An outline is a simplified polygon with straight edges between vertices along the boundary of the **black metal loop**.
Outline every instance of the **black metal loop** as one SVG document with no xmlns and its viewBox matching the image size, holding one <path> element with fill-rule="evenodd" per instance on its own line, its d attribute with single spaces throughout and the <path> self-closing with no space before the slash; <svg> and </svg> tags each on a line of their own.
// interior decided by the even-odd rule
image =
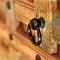
<svg viewBox="0 0 60 60">
<path fill-rule="evenodd" d="M 40 19 L 35 18 L 31 19 L 29 24 L 28 25 L 28 29 L 27 27 L 29 37 L 32 43 L 37 46 L 41 44 L 42 40 L 42 35 L 40 29 L 40 28 L 44 28 L 45 24 L 45 21 L 43 17 L 38 18 Z M 38 39 L 37 38 L 38 42 L 36 42 L 34 37 L 33 37 L 31 29 L 38 31 L 37 32 L 37 37 Z"/>
<path fill-rule="evenodd" d="M 42 40 L 42 35 L 39 29 L 38 27 L 37 30 L 38 41 L 37 43 L 33 37 L 30 25 L 29 23 L 28 28 L 28 34 L 32 43 L 37 46 L 41 44 Z"/>
</svg>

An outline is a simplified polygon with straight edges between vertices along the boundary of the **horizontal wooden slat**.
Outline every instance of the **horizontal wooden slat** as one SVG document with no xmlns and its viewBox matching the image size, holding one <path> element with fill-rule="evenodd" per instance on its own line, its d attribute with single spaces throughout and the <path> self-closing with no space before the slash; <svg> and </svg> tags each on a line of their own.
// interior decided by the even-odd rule
<svg viewBox="0 0 60 60">
<path fill-rule="evenodd" d="M 1 28 L 0 26 L 0 31 L 1 35 L 0 33 L 1 37 L 0 35 L 2 43 L 7 46 L 9 47 L 13 47 L 16 51 L 20 52 L 24 55 L 29 59 L 31 60 L 35 60 L 36 55 L 39 54 L 43 60 L 44 60 L 48 59 L 44 57 L 32 49 L 28 47 L 29 46 L 25 43 L 24 42 L 23 40 L 25 39 L 23 38 L 24 39 L 20 38 L 15 37 L 18 35 L 15 33 L 14 33 L 8 29 L 6 29 L 6 27 L 4 25 L 0 24 Z M 13 37 L 12 41 L 9 37 L 10 34 L 12 34 L 12 39 Z M 3 32 L 2 33 L 2 31 L 3 31 Z M 7 34 L 6 35 L 6 33 L 7 33 Z M 31 54 L 31 52 L 32 52 L 32 53 Z M 28 53 L 29 53 L 29 54 L 28 55 Z"/>
<path fill-rule="evenodd" d="M 44 57 L 42 57 L 46 59 L 47 58 L 49 60 L 49 58 L 51 58 L 50 60 L 53 59 L 54 60 L 54 57 L 51 56 L 46 53 L 40 48 L 33 45 L 31 42 L 30 43 L 29 40 L 16 32 L 15 31 L 12 31 L 8 28 L 2 22 L 0 22 L 0 33 L 1 33 L 1 36 L 0 37 L 2 37 L 4 42 L 5 41 L 6 45 L 8 43 L 8 46 L 12 46 L 15 50 L 17 50 L 17 51 L 22 51 L 23 53 L 27 53 L 28 54 L 28 52 L 29 52 L 29 55 L 32 54 L 33 56 L 36 56 L 36 54 L 38 54 Z M 9 38 L 9 34 L 12 34 L 13 35 L 13 40 L 11 42 Z M 32 51 L 32 53 L 30 53 L 30 51 L 28 51 L 28 49 Z M 33 60 L 35 57 L 33 57 Z M 6 33 L 8 33 L 6 34 Z M 3 32 L 2 31 L 3 31 Z M 28 51 L 28 52 L 27 52 Z M 34 54 L 35 54 L 35 55 Z M 31 56 L 32 57 L 32 56 Z M 56 60 L 56 59 L 55 59 Z"/>
<path fill-rule="evenodd" d="M 34 18 L 34 5 L 31 1 L 30 3 L 28 0 L 21 1 L 23 0 L 18 0 L 14 1 L 15 3 L 15 14 L 16 20 L 19 20 L 23 22 L 25 20 L 24 24 L 25 22 L 25 24 L 30 23 L 28 21 L 33 18 Z M 2 4 L 0 6 L 3 5 L 3 8 L 0 7 L 2 11 L 6 12 L 5 11 L 4 8 L 5 10 L 4 6 L 4 3 L 5 2 L 1 1 Z M 20 18 L 20 16 L 21 16 L 21 17 Z M 22 19 L 21 20 L 21 18 L 22 18 Z M 24 19 L 24 20 L 23 21 L 23 19 Z"/>
</svg>

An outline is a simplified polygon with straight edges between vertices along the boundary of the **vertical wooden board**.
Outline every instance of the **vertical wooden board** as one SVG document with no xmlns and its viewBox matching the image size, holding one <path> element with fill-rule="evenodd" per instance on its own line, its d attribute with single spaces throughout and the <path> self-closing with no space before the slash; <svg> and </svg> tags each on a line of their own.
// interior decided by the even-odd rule
<svg viewBox="0 0 60 60">
<path fill-rule="evenodd" d="M 16 29 L 15 23 L 15 19 L 14 10 L 14 1 L 12 0 L 4 0 L 5 5 L 5 9 L 6 19 L 6 24 L 7 24 L 9 28 L 14 29 Z"/>
<path fill-rule="evenodd" d="M 52 28 L 53 33 L 52 33 L 54 38 L 56 38 L 57 43 L 60 44 L 60 10 L 56 9 L 53 14 L 52 26 L 53 30 Z"/>
<path fill-rule="evenodd" d="M 22 54 L 22 57 L 20 55 L 19 58 L 22 58 L 20 60 L 35 60 L 35 57 L 38 55 L 41 57 L 42 60 L 47 60 L 47 58 L 44 57 L 43 55 L 38 53 L 37 51 L 35 51 L 33 48 L 29 47 L 29 43 L 26 42 L 27 40 L 24 42 L 23 40 L 25 40 L 24 36 L 21 37 L 21 35 L 18 37 L 19 34 L 14 31 L 11 30 L 7 27 L 2 22 L 0 22 L 0 32 L 1 32 L 1 39 L 2 39 L 2 41 L 5 46 L 8 46 L 9 49 L 9 56 L 11 56 L 13 58 L 13 56 L 16 58 L 15 55 L 16 54 L 16 56 L 17 56 L 17 53 L 19 53 L 20 54 L 21 53 Z M 13 41 L 10 41 L 9 34 L 11 34 L 12 33 L 13 36 Z M 11 52 L 13 52 L 14 53 L 15 51 L 14 50 L 16 50 L 17 53 L 13 54 Z M 15 59 L 10 59 L 10 60 L 15 60 Z M 10 49 L 13 48 L 14 50 Z M 5 30 L 3 28 L 5 28 Z M 1 31 L 3 31 L 2 33 Z M 17 58 L 16 60 L 18 60 Z M 6 34 L 6 33 L 8 33 Z M 26 44 L 26 43 L 28 43 Z M 8 44 L 10 44 L 8 45 Z M 28 51 L 28 50 L 30 50 Z M 26 59 L 26 58 L 28 58 Z M 4 33 L 4 34 L 3 33 Z M 26 42 L 26 43 L 25 42 Z M 33 46 L 33 45 L 32 46 Z M 32 53 L 31 53 L 32 52 Z M 18 58 L 18 57 L 17 57 Z M 25 59 L 24 58 L 25 58 Z"/>
<path fill-rule="evenodd" d="M 43 40 L 41 46 L 44 50 L 51 54 L 58 52 L 57 51 L 57 45 L 56 47 L 57 44 L 52 36 L 52 24 L 51 26 L 53 15 L 52 17 L 53 12 L 51 12 L 55 9 L 56 5 L 56 0 L 52 1 L 53 0 L 43 0 L 45 1 L 41 0 L 35 0 L 35 9 L 36 7 L 35 11 L 38 11 L 36 13 L 38 17 L 38 18 L 43 17 L 45 20 L 45 27 L 42 29 L 41 30 L 43 38 Z"/>
</svg>

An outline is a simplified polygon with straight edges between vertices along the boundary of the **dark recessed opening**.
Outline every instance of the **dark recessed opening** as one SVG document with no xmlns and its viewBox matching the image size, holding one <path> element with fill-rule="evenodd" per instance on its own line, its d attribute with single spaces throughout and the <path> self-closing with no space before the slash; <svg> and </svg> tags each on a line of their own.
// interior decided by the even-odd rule
<svg viewBox="0 0 60 60">
<path fill-rule="evenodd" d="M 13 40 L 13 35 L 11 33 L 9 36 L 10 40 Z"/>
<path fill-rule="evenodd" d="M 41 60 L 41 57 L 38 55 L 36 55 L 35 60 Z"/>
<path fill-rule="evenodd" d="M 11 6 L 9 0 L 7 3 L 7 8 L 10 9 L 11 9 Z"/>
</svg>

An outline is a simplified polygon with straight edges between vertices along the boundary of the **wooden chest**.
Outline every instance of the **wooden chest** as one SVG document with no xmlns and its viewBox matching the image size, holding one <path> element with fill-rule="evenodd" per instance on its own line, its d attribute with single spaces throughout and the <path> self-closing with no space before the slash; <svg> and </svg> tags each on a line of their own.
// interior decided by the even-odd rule
<svg viewBox="0 0 60 60">
<path fill-rule="evenodd" d="M 37 54 L 40 55 L 41 55 L 41 60 L 51 60 L 53 59 L 56 60 L 54 59 L 59 60 L 60 58 L 59 59 L 60 54 L 60 50 L 57 48 L 60 48 L 60 44 L 59 46 L 60 42 L 59 34 L 60 36 L 59 32 L 60 34 L 59 29 L 60 31 L 59 26 L 60 26 L 59 23 L 60 25 L 59 21 L 60 17 L 60 15 L 59 11 L 60 13 L 59 9 L 56 8 L 60 5 L 57 5 L 57 2 L 60 0 L 53 0 L 55 1 L 49 0 L 44 1 L 40 0 L 33 0 L 35 1 L 31 0 L 23 0 L 25 1 L 20 0 L 16 0 L 14 1 L 15 3 L 15 19 L 18 20 L 17 25 L 18 23 L 17 29 L 17 33 L 18 33 L 22 36 L 20 42 L 22 39 L 23 38 L 25 38 L 26 44 L 28 47 L 24 46 L 26 47 L 22 46 L 22 47 L 32 50 L 28 52 L 32 52 L 31 51 L 33 52 L 32 55 L 29 53 L 30 56 L 34 55 L 34 57 L 31 57 L 30 60 L 35 60 L 35 58 Z M 32 18 L 39 18 L 42 17 L 45 19 L 45 26 L 42 30 L 41 28 L 42 38 L 42 44 L 41 42 L 40 46 L 35 46 L 31 43 L 29 38 L 28 37 L 27 31 L 27 27 L 29 23 Z M 4 9 L 3 11 L 4 7 L 3 6 L 3 9 L 0 8 L 0 19 L 4 21 L 5 21 L 6 24 L 6 20 L 5 13 L 6 13 Z M 1 1 L 3 0 L 0 0 L 3 4 L 4 2 Z M 24 51 L 27 52 L 27 50 Z M 22 49 L 24 52 L 23 48 Z M 52 54 L 54 55 L 49 55 Z M 4 6 L 4 4 L 2 5 Z M 1 4 L 0 6 L 1 8 Z M 26 55 L 28 55 L 27 53 Z M 49 53 L 51 54 L 48 54 Z"/>
</svg>

